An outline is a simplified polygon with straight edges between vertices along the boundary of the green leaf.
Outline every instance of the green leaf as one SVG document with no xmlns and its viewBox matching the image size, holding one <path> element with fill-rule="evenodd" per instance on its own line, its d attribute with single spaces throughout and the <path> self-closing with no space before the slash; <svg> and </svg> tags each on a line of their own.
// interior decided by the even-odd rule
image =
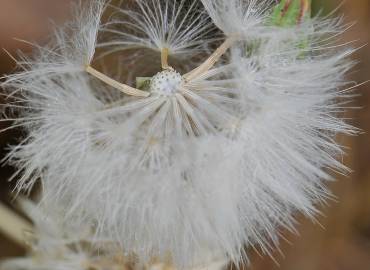
<svg viewBox="0 0 370 270">
<path fill-rule="evenodd" d="M 271 15 L 271 25 L 275 26 L 284 27 L 293 27 L 299 25 L 305 21 L 311 18 L 311 12 L 312 0 L 281 0 L 280 3 L 275 6 Z M 304 51 L 309 45 L 309 41 L 303 37 L 301 42 L 298 46 L 302 51 L 298 57 L 300 58 L 304 58 L 306 54 Z"/>
<path fill-rule="evenodd" d="M 136 80 L 136 88 L 144 91 L 148 91 L 150 86 L 151 78 L 152 77 L 137 77 Z"/>
<path fill-rule="evenodd" d="M 274 7 L 271 18 L 271 25 L 286 27 L 298 25 L 307 19 L 311 17 L 311 0 L 281 0 L 279 4 Z"/>
</svg>

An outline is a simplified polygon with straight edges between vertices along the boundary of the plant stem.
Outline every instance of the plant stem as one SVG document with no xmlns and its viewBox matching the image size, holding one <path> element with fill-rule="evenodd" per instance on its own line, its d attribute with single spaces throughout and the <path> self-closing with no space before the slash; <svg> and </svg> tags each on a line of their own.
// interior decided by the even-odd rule
<svg viewBox="0 0 370 270">
<path fill-rule="evenodd" d="M 27 221 L 11 210 L 6 206 L 0 203 L 0 231 L 6 235 L 10 240 L 12 240 L 23 247 L 28 248 L 26 241 L 25 236 L 27 232 L 33 232 L 33 226 Z"/>
<path fill-rule="evenodd" d="M 120 91 L 126 94 L 131 96 L 142 97 L 147 97 L 151 94 L 149 92 L 143 91 L 132 87 L 121 83 L 117 81 L 98 71 L 89 65 L 85 68 L 86 72 L 102 81 Z"/>
<path fill-rule="evenodd" d="M 202 64 L 201 65 L 190 72 L 184 75 L 184 78 L 188 81 L 190 81 L 197 78 L 205 73 L 213 67 L 227 51 L 235 42 L 235 38 L 233 37 L 228 37 L 221 46 L 217 48 L 215 52 Z"/>
<path fill-rule="evenodd" d="M 169 49 L 167 48 L 163 48 L 161 52 L 161 59 L 162 69 L 165 70 L 169 69 L 170 67 L 168 63 Z"/>
</svg>

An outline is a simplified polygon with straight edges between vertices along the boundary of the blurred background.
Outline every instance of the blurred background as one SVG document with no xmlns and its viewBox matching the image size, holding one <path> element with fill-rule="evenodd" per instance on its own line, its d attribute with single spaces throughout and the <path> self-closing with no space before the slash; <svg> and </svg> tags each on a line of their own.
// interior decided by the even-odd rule
<svg viewBox="0 0 370 270">
<path fill-rule="evenodd" d="M 301 218 L 298 226 L 299 236 L 295 236 L 287 233 L 284 237 L 288 241 L 282 241 L 281 251 L 273 254 L 278 264 L 268 257 L 261 257 L 257 254 L 252 254 L 252 266 L 247 270 L 370 270 L 370 94 L 369 90 L 370 84 L 366 84 L 358 88 L 360 95 L 355 103 L 363 109 L 353 111 L 350 116 L 356 126 L 362 129 L 364 133 L 356 137 L 339 139 L 348 147 L 348 153 L 344 161 L 354 172 L 348 177 L 342 177 L 330 187 L 338 197 L 338 201 L 322 208 L 323 216 L 318 218 L 319 225 Z M 30 46 L 13 38 L 36 42 L 42 42 L 47 36 L 52 27 L 51 20 L 55 23 L 60 23 L 68 19 L 70 2 L 75 0 L 0 0 L 0 48 L 4 48 L 11 54 L 15 54 L 18 49 L 26 53 L 31 51 Z M 358 22 L 344 35 L 347 41 L 356 40 L 355 46 L 359 47 L 369 43 L 370 33 L 370 0 L 348 0 L 344 3 L 340 0 L 314 0 L 314 10 L 322 9 L 327 12 L 336 8 L 342 3 L 337 13 L 345 15 L 345 20 L 349 22 Z M 359 82 L 370 80 L 370 44 L 355 52 L 354 59 L 360 62 L 350 75 L 352 80 Z M 9 195 L 14 184 L 7 181 L 12 172 L 12 168 L 6 167 L 0 167 L 0 200 L 11 208 L 11 199 Z M 0 259 L 5 257 L 21 255 L 25 251 L 0 233 Z M 6 152 L 6 146 L 21 135 L 20 131 L 0 132 L 0 159 Z M 0 75 L 12 72 L 14 68 L 14 63 L 8 55 L 0 50 Z M 6 127 L 5 123 L 0 123 L 0 129 Z"/>
</svg>

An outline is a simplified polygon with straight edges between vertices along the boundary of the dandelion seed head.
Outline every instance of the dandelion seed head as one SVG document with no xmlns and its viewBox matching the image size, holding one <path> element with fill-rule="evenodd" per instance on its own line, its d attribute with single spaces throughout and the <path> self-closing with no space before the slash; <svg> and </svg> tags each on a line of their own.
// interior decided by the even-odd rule
<svg viewBox="0 0 370 270">
<path fill-rule="evenodd" d="M 345 153 L 335 139 L 338 134 L 354 135 L 356 131 L 341 116 L 352 96 L 352 88 L 344 76 L 353 64 L 347 59 L 353 50 L 333 45 L 343 29 L 340 20 L 314 18 L 289 28 L 271 27 L 269 19 L 272 1 L 207 1 L 137 0 L 132 5 L 114 7 L 107 19 L 100 19 L 104 1 L 88 1 L 66 28 L 58 29 L 52 42 L 39 49 L 34 60 L 27 58 L 20 65 L 22 69 L 19 73 L 7 76 L 4 85 L 13 101 L 7 106 L 19 113 L 14 126 L 23 126 L 28 133 L 24 140 L 12 148 L 7 161 L 19 168 L 16 174 L 18 190 L 30 190 L 37 181 L 42 181 L 43 191 L 41 206 L 58 205 L 64 209 L 61 218 L 76 227 L 91 225 L 96 239 L 110 239 L 126 251 L 134 253 L 145 263 L 155 257 L 166 259 L 169 253 L 175 265 L 181 268 L 205 263 L 206 258 L 226 258 L 238 263 L 246 258 L 244 247 L 257 247 L 267 254 L 278 244 L 281 227 L 295 232 L 295 218 L 297 211 L 313 219 L 319 211 L 317 205 L 332 197 L 325 184 L 333 178 L 329 170 L 346 174 L 349 170 L 336 159 Z M 148 77 L 148 96 L 125 95 L 118 87 L 134 89 L 137 77 Z M 84 70 L 86 64 L 96 67 L 115 84 L 109 84 Z M 162 49 L 168 49 L 168 64 L 161 58 Z M 90 56 L 82 62 L 82 52 Z"/>
</svg>

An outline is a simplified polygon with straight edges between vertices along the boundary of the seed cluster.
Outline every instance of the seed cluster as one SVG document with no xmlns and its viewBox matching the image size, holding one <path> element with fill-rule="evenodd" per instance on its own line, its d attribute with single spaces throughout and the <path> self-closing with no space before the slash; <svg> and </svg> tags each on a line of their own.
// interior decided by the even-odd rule
<svg viewBox="0 0 370 270">
<path fill-rule="evenodd" d="M 169 96 L 179 91 L 184 80 L 180 73 L 174 70 L 165 70 L 163 71 L 158 73 L 151 79 L 150 86 L 150 92 L 165 96 Z"/>
</svg>

